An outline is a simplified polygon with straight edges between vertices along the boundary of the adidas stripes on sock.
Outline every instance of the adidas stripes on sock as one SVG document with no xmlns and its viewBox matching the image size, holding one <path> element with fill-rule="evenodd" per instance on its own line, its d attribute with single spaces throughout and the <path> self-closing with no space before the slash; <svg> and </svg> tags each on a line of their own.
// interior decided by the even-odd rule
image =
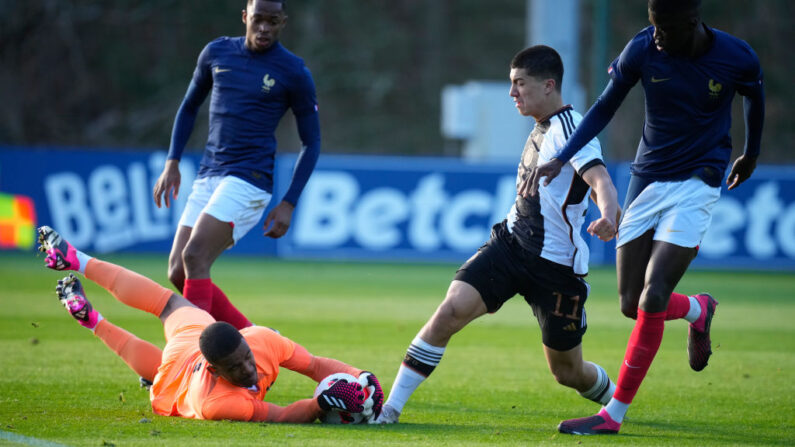
<svg viewBox="0 0 795 447">
<path fill-rule="evenodd" d="M 403 362 L 400 367 L 386 403 L 400 413 L 409 398 L 417 388 L 432 372 L 440 361 L 446 348 L 429 345 L 418 336 L 414 338 L 408 349 Z"/>
<path fill-rule="evenodd" d="M 615 390 L 615 384 L 610 379 L 605 370 L 599 365 L 592 362 L 585 362 L 593 365 L 597 371 L 597 378 L 593 386 L 588 390 L 584 392 L 578 392 L 581 396 L 601 405 L 606 405 L 610 400 Z"/>
</svg>

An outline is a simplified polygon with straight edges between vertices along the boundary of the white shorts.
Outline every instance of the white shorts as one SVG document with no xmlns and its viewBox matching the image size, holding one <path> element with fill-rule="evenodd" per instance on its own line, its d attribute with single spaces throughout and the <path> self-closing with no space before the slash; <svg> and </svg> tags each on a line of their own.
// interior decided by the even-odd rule
<svg viewBox="0 0 795 447">
<path fill-rule="evenodd" d="M 646 186 L 624 211 L 618 230 L 617 248 L 641 236 L 651 229 L 655 229 L 653 239 L 670 243 L 683 247 L 695 247 L 699 245 L 711 222 L 713 206 L 720 197 L 720 188 L 707 185 L 701 179 L 693 178 L 685 181 L 671 182 L 653 182 Z"/>
<path fill-rule="evenodd" d="M 247 233 L 261 218 L 272 197 L 270 193 L 260 189 L 243 180 L 233 176 L 213 176 L 196 179 L 179 222 L 179 226 L 193 227 L 201 214 L 205 213 L 223 222 L 230 222 L 233 227 L 233 238 L 235 243 Z"/>
</svg>

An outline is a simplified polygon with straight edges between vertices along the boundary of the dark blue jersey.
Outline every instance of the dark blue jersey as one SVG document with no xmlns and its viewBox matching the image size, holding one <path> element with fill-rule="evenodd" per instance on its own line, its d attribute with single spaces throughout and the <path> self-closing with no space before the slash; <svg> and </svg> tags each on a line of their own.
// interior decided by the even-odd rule
<svg viewBox="0 0 795 447">
<path fill-rule="evenodd" d="M 609 72 L 614 84 L 632 87 L 640 80 L 645 92 L 645 122 L 636 157 L 631 169 L 633 174 L 652 180 L 681 180 L 697 174 L 711 185 L 718 185 L 731 157 L 732 145 L 729 131 L 731 124 L 731 103 L 736 91 L 744 96 L 755 96 L 762 87 L 762 73 L 757 56 L 747 43 L 722 31 L 709 28 L 713 36 L 711 48 L 699 58 L 672 57 L 656 48 L 653 37 L 654 27 L 650 26 L 641 31 L 630 41 L 616 60 L 610 65 Z"/>
<path fill-rule="evenodd" d="M 645 124 L 636 157 L 631 169 L 632 173 L 649 181 L 684 180 L 696 174 L 711 186 L 719 186 L 730 157 L 732 148 L 729 130 L 731 123 L 731 103 L 735 93 L 743 94 L 744 100 L 746 131 L 745 154 L 755 158 L 759 155 L 764 114 L 764 94 L 761 69 L 756 54 L 745 42 L 721 31 L 708 28 L 713 37 L 709 51 L 696 59 L 672 57 L 657 49 L 653 39 L 654 27 L 648 27 L 635 36 L 609 68 L 611 80 L 566 144 L 554 157 L 564 163 L 606 126 L 632 87 L 640 80 L 644 87 L 646 102 Z"/>
<path fill-rule="evenodd" d="M 294 112 L 304 149 L 298 160 L 292 183 L 284 199 L 294 204 L 313 169 L 319 152 L 320 140 L 316 98 L 314 82 L 302 59 L 291 53 L 278 42 L 261 54 L 247 50 L 244 37 L 222 37 L 209 43 L 200 54 L 191 84 L 176 119 L 168 159 L 178 159 L 191 133 L 197 112 L 208 93 L 212 92 L 209 107 L 209 133 L 198 177 L 233 175 L 269 192 L 273 190 L 274 158 L 277 146 L 275 131 L 279 122 L 289 108 Z"/>
</svg>

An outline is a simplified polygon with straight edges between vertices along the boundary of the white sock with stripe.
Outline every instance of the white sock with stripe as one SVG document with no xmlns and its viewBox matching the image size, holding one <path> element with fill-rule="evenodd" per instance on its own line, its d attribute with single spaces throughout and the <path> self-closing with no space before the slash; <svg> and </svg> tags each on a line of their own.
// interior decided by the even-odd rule
<svg viewBox="0 0 795 447">
<path fill-rule="evenodd" d="M 578 392 L 581 396 L 601 405 L 606 405 L 610 400 L 616 388 L 614 383 L 610 379 L 605 370 L 599 365 L 592 362 L 585 362 L 594 366 L 597 371 L 597 378 L 593 386 L 588 390 L 584 392 Z"/>
<path fill-rule="evenodd" d="M 438 347 L 430 345 L 417 336 L 416 336 L 409 347 L 403 362 L 400 367 L 393 385 L 390 391 L 389 396 L 385 404 L 391 407 L 398 412 L 402 412 L 403 407 L 409 398 L 421 383 L 426 379 L 439 363 L 446 347 Z"/>
</svg>

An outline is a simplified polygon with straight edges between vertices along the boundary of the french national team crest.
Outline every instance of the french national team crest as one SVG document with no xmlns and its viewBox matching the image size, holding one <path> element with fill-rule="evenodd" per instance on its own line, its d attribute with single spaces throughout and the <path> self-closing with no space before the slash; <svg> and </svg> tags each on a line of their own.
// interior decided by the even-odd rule
<svg viewBox="0 0 795 447">
<path fill-rule="evenodd" d="M 266 93 L 270 92 L 270 90 L 275 84 L 275 79 L 270 78 L 269 74 L 266 74 L 263 78 L 262 91 Z"/>
<path fill-rule="evenodd" d="M 720 95 L 720 93 L 722 89 L 722 84 L 718 83 L 713 79 L 709 79 L 708 87 L 710 91 L 710 95 L 713 99 L 717 99 Z"/>
</svg>

